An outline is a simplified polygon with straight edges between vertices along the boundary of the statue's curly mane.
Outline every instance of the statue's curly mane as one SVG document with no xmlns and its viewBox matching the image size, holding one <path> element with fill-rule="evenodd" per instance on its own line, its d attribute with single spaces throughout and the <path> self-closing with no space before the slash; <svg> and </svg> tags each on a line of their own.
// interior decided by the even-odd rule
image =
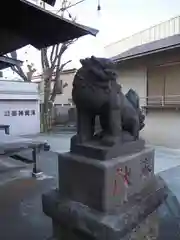
<svg viewBox="0 0 180 240">
<path fill-rule="evenodd" d="M 87 58 L 83 60 L 80 60 L 82 66 L 77 72 L 74 79 L 73 85 L 74 87 L 79 85 L 80 86 L 86 85 L 87 86 L 95 86 L 101 88 L 109 88 L 110 82 L 113 80 L 115 80 L 115 73 L 112 68 L 112 62 L 109 60 L 101 58 L 97 58 L 91 57 L 92 58 Z"/>
</svg>

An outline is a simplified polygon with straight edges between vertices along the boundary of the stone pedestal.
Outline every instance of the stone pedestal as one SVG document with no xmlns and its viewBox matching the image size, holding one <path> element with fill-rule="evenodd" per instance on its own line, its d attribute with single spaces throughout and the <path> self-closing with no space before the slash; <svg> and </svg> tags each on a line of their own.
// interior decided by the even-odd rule
<svg viewBox="0 0 180 240">
<path fill-rule="evenodd" d="M 122 239 L 136 226 L 159 206 L 166 196 L 166 189 L 163 181 L 154 176 L 154 150 L 149 148 L 145 148 L 130 154 L 126 154 L 106 160 L 100 160 L 76 154 L 71 152 L 63 154 L 59 154 L 59 189 L 43 195 L 43 210 L 45 214 L 52 218 L 53 222 L 54 235 L 57 239 L 64 240 L 81 240 L 85 239 L 110 240 L 118 240 Z"/>
<path fill-rule="evenodd" d="M 99 161 L 94 159 L 88 158 L 70 153 L 62 154 L 59 155 L 59 188 L 60 194 L 68 199 L 82 203 L 94 209 L 105 212 L 111 212 L 118 206 L 122 204 L 126 201 L 128 201 L 128 197 L 141 191 L 142 189 L 153 175 L 154 171 L 154 150 L 145 147 L 141 152 L 130 155 L 127 155 L 104 161 Z"/>
</svg>

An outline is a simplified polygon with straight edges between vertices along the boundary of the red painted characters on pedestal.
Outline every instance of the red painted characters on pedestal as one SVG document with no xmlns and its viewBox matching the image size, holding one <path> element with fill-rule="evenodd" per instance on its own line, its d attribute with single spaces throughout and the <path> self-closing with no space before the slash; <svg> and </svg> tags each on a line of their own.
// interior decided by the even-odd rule
<svg viewBox="0 0 180 240">
<path fill-rule="evenodd" d="M 119 195 L 121 190 L 119 186 L 118 185 L 118 181 L 119 177 L 123 179 L 124 187 L 125 187 L 124 200 L 126 203 L 128 200 L 127 193 L 128 189 L 131 184 L 130 180 L 131 170 L 131 169 L 126 166 L 125 167 L 124 171 L 122 168 L 117 168 L 116 171 L 116 179 L 114 180 L 113 195 L 114 196 Z"/>
<path fill-rule="evenodd" d="M 141 171 L 141 175 L 142 179 L 147 179 L 150 175 L 152 172 L 152 167 L 150 163 L 146 157 L 145 159 L 141 161 L 142 166 Z"/>
</svg>

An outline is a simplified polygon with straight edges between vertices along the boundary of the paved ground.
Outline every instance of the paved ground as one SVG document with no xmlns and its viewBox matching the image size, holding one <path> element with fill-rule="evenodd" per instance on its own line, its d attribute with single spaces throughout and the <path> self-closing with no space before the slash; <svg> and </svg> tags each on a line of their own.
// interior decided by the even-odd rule
<svg viewBox="0 0 180 240">
<path fill-rule="evenodd" d="M 22 136 L 25 137 L 32 138 L 38 141 L 47 141 L 51 146 L 51 151 L 57 152 L 61 152 L 68 151 L 69 149 L 70 143 L 69 139 L 70 141 L 71 136 L 73 136 L 73 133 L 71 132 L 68 132 L 64 133 L 56 133 L 44 134 L 34 135 Z"/>
<path fill-rule="evenodd" d="M 40 179 L 36 180 L 31 177 L 32 166 L 14 160 L 6 159 L 0 159 L 0 240 L 12 240 L 16 239 L 37 240 L 45 240 L 51 237 L 51 232 L 52 232 L 50 219 L 45 216 L 42 212 L 41 205 L 41 197 L 42 193 L 48 191 L 49 189 L 57 187 L 57 154 L 52 152 L 42 152 L 39 157 L 38 165 L 45 174 Z M 180 151 L 157 147 L 156 152 L 155 171 L 158 172 L 180 165 Z M 46 140 L 51 146 L 51 151 L 60 152 L 68 151 L 69 147 L 69 141 L 72 134 L 70 133 L 65 133 L 63 134 L 55 134 L 34 136 L 33 138 L 37 140 Z"/>
<path fill-rule="evenodd" d="M 158 172 L 166 170 L 172 167 L 176 167 L 176 166 L 180 165 L 180 148 L 179 150 L 175 149 L 171 149 L 163 147 L 155 147 L 156 151 L 155 152 L 155 160 L 156 158 L 155 165 L 155 172 L 158 173 Z M 43 134 L 35 136 L 32 137 L 39 141 L 47 141 L 51 146 L 51 150 L 55 152 L 62 152 L 67 151 L 69 150 L 70 142 L 70 137 L 74 134 L 70 132 L 69 133 L 67 132 L 68 133 L 56 134 L 51 134 L 47 136 L 48 135 Z M 27 137 L 31 137 L 33 136 L 29 136 Z"/>
<path fill-rule="evenodd" d="M 158 173 L 169 169 L 180 165 L 180 150 L 175 149 L 171 149 L 162 147 L 155 147 L 155 172 Z"/>
<path fill-rule="evenodd" d="M 36 240 L 43 240 L 48 239 L 51 235 L 51 223 L 50 219 L 45 216 L 42 211 L 41 202 L 41 195 L 48 190 L 57 186 L 56 174 L 57 164 L 57 154 L 47 152 L 41 154 L 39 164 L 40 168 L 48 175 L 44 174 L 39 180 L 37 180 L 31 177 L 32 165 L 15 167 L 10 166 L 9 169 L 1 173 L 0 182 L 1 180 L 0 193 L 0 239 L 5 240 L 17 239 Z"/>
</svg>

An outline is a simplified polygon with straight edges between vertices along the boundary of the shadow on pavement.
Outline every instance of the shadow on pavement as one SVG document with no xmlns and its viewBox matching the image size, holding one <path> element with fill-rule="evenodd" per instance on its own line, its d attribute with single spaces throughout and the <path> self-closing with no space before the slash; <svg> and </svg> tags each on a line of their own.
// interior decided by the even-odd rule
<svg viewBox="0 0 180 240">
<path fill-rule="evenodd" d="M 32 169 L 28 167 L 23 169 L 16 169 L 13 174 L 13 178 L 12 175 L 11 170 L 7 171 L 6 175 L 2 177 L 4 182 L 0 186 L 0 240 L 12 240 L 16 239 L 35 240 L 42 240 L 51 239 L 52 230 L 51 227 L 51 222 L 50 218 L 46 217 L 42 211 L 42 207 L 41 200 L 42 193 L 44 193 L 50 189 L 56 187 L 57 163 L 57 154 L 49 152 L 43 152 L 40 156 L 39 161 L 40 167 L 46 175 L 39 179 L 32 178 L 31 175 Z"/>
<path fill-rule="evenodd" d="M 17 239 L 36 240 L 41 240 L 48 239 L 51 235 L 51 223 L 50 219 L 45 216 L 42 211 L 41 202 L 41 197 L 42 193 L 50 188 L 51 184 L 51 180 L 38 181 L 34 179 L 18 179 L 8 183 L 5 185 L 0 187 L 0 239 L 5 240 Z"/>
</svg>

